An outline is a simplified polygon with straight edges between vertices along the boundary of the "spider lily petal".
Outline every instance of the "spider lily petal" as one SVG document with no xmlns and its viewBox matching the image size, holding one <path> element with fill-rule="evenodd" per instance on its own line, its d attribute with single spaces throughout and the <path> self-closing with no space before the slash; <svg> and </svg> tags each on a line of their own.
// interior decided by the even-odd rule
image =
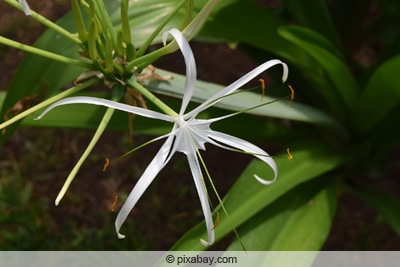
<svg viewBox="0 0 400 267">
<path fill-rule="evenodd" d="M 196 79 L 197 75 L 196 66 L 194 58 L 193 53 L 187 41 L 183 35 L 179 30 L 175 29 L 171 29 L 171 30 L 163 34 L 163 42 L 165 46 L 166 40 L 169 34 L 173 36 L 177 43 L 184 57 L 186 68 L 186 78 L 185 83 L 184 94 L 181 107 L 179 114 L 182 115 L 191 99 L 194 92 Z"/>
<path fill-rule="evenodd" d="M 208 241 L 201 239 L 200 242 L 205 246 L 213 244 L 214 240 L 214 229 L 210 206 L 207 193 L 205 188 L 202 174 L 199 162 L 195 151 L 194 153 L 187 155 L 188 160 L 189 164 L 192 174 L 193 178 L 199 197 L 203 212 L 205 220 L 208 236 Z"/>
<path fill-rule="evenodd" d="M 154 158 L 148 166 L 130 193 L 127 199 L 118 214 L 115 223 L 116 231 L 119 238 L 125 238 L 125 236 L 120 233 L 120 229 L 122 225 L 133 208 L 137 202 L 154 179 L 161 170 L 168 162 L 171 157 L 168 157 L 170 152 L 171 144 L 173 140 L 173 136 L 169 136 Z"/>
<path fill-rule="evenodd" d="M 19 0 L 20 5 L 21 5 L 24 12 L 27 16 L 32 14 L 32 13 L 28 4 L 26 0 Z"/>
<path fill-rule="evenodd" d="M 288 75 L 288 68 L 286 64 L 280 60 L 274 59 L 275 60 L 270 60 L 262 64 L 225 88 L 217 93 L 206 101 L 197 107 L 187 114 L 186 113 L 185 117 L 193 117 L 197 116 L 200 112 L 213 105 L 214 105 L 228 95 L 239 89 L 257 76 L 266 70 L 276 65 L 281 64 L 283 68 L 282 82 L 286 82 Z"/>
<path fill-rule="evenodd" d="M 154 111 L 138 107 L 131 106 L 113 101 L 99 98 L 91 97 L 79 96 L 81 97 L 72 97 L 66 98 L 54 103 L 44 110 L 36 119 L 40 119 L 45 116 L 45 114 L 52 110 L 53 108 L 64 105 L 71 104 L 91 104 L 109 107 L 123 111 L 131 113 L 145 117 L 157 119 L 172 122 L 175 120 L 170 116 Z"/>
<path fill-rule="evenodd" d="M 268 153 L 251 143 L 247 141 L 230 135 L 215 131 L 210 131 L 209 136 L 211 139 L 229 146 L 240 150 L 246 153 L 253 155 L 264 162 L 270 166 L 274 173 L 274 176 L 272 180 L 268 181 L 261 178 L 258 175 L 254 174 L 254 177 L 261 183 L 265 185 L 272 184 L 276 179 L 278 175 L 278 169 L 276 164 L 274 160 L 270 157 Z M 227 149 L 231 149 L 220 144 L 214 142 L 214 144 L 221 147 Z"/>
</svg>

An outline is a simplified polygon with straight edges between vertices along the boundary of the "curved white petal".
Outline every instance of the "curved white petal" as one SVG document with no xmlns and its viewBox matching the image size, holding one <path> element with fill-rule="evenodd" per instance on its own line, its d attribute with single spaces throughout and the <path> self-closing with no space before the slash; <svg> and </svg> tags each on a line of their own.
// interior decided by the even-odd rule
<svg viewBox="0 0 400 267">
<path fill-rule="evenodd" d="M 183 96 L 181 109 L 179 114 L 181 115 L 185 112 L 186 108 L 192 97 L 195 87 L 196 78 L 197 74 L 195 60 L 191 49 L 184 35 L 178 30 L 174 28 L 169 31 L 164 33 L 163 37 L 163 41 L 164 45 L 165 45 L 168 34 L 171 34 L 175 39 L 184 57 L 186 68 L 186 76 L 184 92 Z"/>
<path fill-rule="evenodd" d="M 47 113 L 54 108 L 59 106 L 71 104 L 91 104 L 103 106 L 113 108 L 119 110 L 124 111 L 145 117 L 157 119 L 172 122 L 174 122 L 174 118 L 170 116 L 154 111 L 138 107 L 132 106 L 109 100 L 100 98 L 80 96 L 81 97 L 71 97 L 63 99 L 54 103 L 44 110 L 36 119 L 41 119 Z"/>
<path fill-rule="evenodd" d="M 185 115 L 185 118 L 189 118 L 194 117 L 202 111 L 218 102 L 225 96 L 230 94 L 235 91 L 239 89 L 253 79 L 258 75 L 268 69 L 276 65 L 280 64 L 283 66 L 283 70 L 282 81 L 285 82 L 288 76 L 288 68 L 286 64 L 280 60 L 274 59 L 275 60 L 270 60 L 262 64 L 251 71 L 227 87 L 220 91 L 216 94 L 200 105 Z"/>
<path fill-rule="evenodd" d="M 125 236 L 120 233 L 120 229 L 122 225 L 125 221 L 127 217 L 137 202 L 154 179 L 161 170 L 168 162 L 171 157 L 169 157 L 172 143 L 174 138 L 171 134 L 167 139 L 154 158 L 148 166 L 130 193 L 127 199 L 119 212 L 115 221 L 115 228 L 119 238 L 124 238 Z"/>
<path fill-rule="evenodd" d="M 278 175 L 278 168 L 275 162 L 269 155 L 269 154 L 262 149 L 255 145 L 247 141 L 230 135 L 215 131 L 210 131 L 208 137 L 218 142 L 212 142 L 213 144 L 226 149 L 231 149 L 228 147 L 224 146 L 218 143 L 222 143 L 234 148 L 236 148 L 245 152 L 253 155 L 267 164 L 271 167 L 274 173 L 274 176 L 272 180 L 266 180 L 262 178 L 255 174 L 254 173 L 254 178 L 262 184 L 267 185 L 274 183 Z"/>
<path fill-rule="evenodd" d="M 24 12 L 27 16 L 32 14 L 32 13 L 28 4 L 26 0 L 19 0 L 20 5 L 21 5 Z"/>
<path fill-rule="evenodd" d="M 208 241 L 201 239 L 200 242 L 205 246 L 213 244 L 215 239 L 213 221 L 210 207 L 206 190 L 203 179 L 199 162 L 194 150 L 193 153 L 188 154 L 187 156 L 189 164 L 195 184 L 199 197 L 203 212 L 205 220 L 208 236 Z"/>
</svg>

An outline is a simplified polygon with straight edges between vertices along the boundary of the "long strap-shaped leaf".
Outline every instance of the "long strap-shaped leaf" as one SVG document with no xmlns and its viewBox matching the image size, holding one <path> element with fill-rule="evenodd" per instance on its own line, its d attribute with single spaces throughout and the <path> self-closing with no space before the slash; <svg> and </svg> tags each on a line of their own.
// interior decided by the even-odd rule
<svg viewBox="0 0 400 267">
<path fill-rule="evenodd" d="M 272 185 L 266 187 L 253 181 L 252 176 L 255 173 L 268 177 L 270 170 L 266 170 L 264 165 L 256 161 L 252 161 L 235 183 L 224 199 L 225 207 L 229 214 L 231 220 L 236 226 L 244 223 L 275 200 L 296 186 L 319 176 L 339 166 L 344 160 L 342 157 L 329 155 L 322 147 L 310 147 L 306 150 L 296 151 L 295 155 L 293 160 L 281 159 L 276 160 L 280 173 L 276 182 Z M 172 250 L 203 250 L 206 249 L 199 244 L 199 239 L 204 238 L 204 224 L 199 224 L 186 233 L 172 248 Z M 233 229 L 228 220 L 221 212 L 218 226 L 215 231 L 217 241 L 229 233 Z"/>
</svg>

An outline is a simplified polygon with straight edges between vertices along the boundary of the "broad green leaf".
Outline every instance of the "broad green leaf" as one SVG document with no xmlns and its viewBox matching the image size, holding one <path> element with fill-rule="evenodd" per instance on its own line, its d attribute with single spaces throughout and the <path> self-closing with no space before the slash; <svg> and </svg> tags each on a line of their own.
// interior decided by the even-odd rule
<svg viewBox="0 0 400 267">
<path fill-rule="evenodd" d="M 371 143 L 372 147 L 369 155 L 367 155 L 368 159 L 377 160 L 376 161 L 390 164 L 390 162 L 387 162 L 388 154 L 400 145 L 400 135 L 398 134 L 400 131 L 399 117 L 400 111 L 400 105 L 398 105 L 393 109 L 392 109 L 388 115 L 382 120 L 372 130 L 368 135 L 368 139 L 366 141 Z"/>
<path fill-rule="evenodd" d="M 266 117 L 271 117 L 287 119 L 321 125 L 329 128 L 342 136 L 347 135 L 340 123 L 330 116 L 322 111 L 312 107 L 300 103 L 294 102 L 289 106 L 289 99 L 283 99 L 247 112 L 248 114 Z M 95 128 L 101 116 L 98 111 L 102 108 L 86 105 L 77 105 L 72 108 L 68 106 L 57 108 L 40 121 L 32 121 L 38 114 L 33 115 L 24 120 L 24 125 L 36 126 L 59 127 L 72 127 Z M 227 110 L 238 111 L 247 109 L 265 102 L 266 103 L 278 100 L 272 97 L 264 96 L 262 101 L 260 94 L 245 91 L 239 94 L 233 95 L 220 102 L 215 106 Z M 183 91 L 185 76 L 162 70 L 156 70 L 161 75 L 172 75 L 174 79 L 167 81 L 152 81 L 147 84 L 147 88 L 157 93 L 175 97 L 179 99 L 183 96 Z M 219 91 L 224 88 L 224 86 L 197 80 L 196 87 L 193 97 L 194 102 L 201 103 Z M 122 118 L 126 118 L 122 113 L 118 112 L 113 116 L 119 119 L 112 119 L 110 126 L 111 129 L 121 130 L 126 129 L 125 125 L 120 123 Z M 257 130 L 263 135 L 263 129 L 261 125 L 268 126 L 265 124 L 258 124 Z M 178 106 L 177 102 L 169 101 L 167 103 L 173 106 Z M 138 123 L 142 121 L 145 122 L 149 120 L 137 117 Z M 107 97 L 107 94 L 97 94 L 98 97 Z M 144 128 L 148 129 L 149 124 L 145 123 Z M 215 116 L 212 111 L 208 116 Z M 232 129 L 232 127 L 227 128 Z"/>
<path fill-rule="evenodd" d="M 240 240 L 248 251 L 290 251 L 294 250 L 303 251 L 316 251 L 320 250 L 329 234 L 333 217 L 336 209 L 336 191 L 332 185 L 327 185 L 325 177 L 305 183 L 298 186 L 284 195 L 250 219 L 239 229 Z M 236 238 L 227 250 L 241 250 L 240 241 Z"/>
<path fill-rule="evenodd" d="M 311 123 L 326 126 L 339 133 L 345 136 L 345 131 L 338 121 L 322 111 L 312 107 L 300 103 L 294 102 L 289 106 L 289 99 L 285 99 L 248 111 L 247 113 L 260 116 L 265 116 L 286 119 Z M 278 99 L 267 96 L 264 96 L 262 101 L 260 94 L 249 92 L 243 92 L 238 94 L 232 95 L 220 101 L 216 106 L 224 109 L 236 111 L 244 110 L 260 104 L 264 102 L 267 103 Z M 171 75 L 175 78 L 167 82 L 153 81 L 147 84 L 148 89 L 161 94 L 182 98 L 185 76 L 161 70 L 157 72 L 162 75 Z M 201 103 L 225 87 L 217 84 L 201 81 L 197 81 L 196 86 L 192 100 L 195 102 Z M 286 88 L 281 90 L 287 90 Z"/>
<path fill-rule="evenodd" d="M 369 131 L 387 116 L 393 108 L 397 106 L 400 102 L 400 77 L 398 73 L 400 68 L 400 56 L 396 56 L 383 63 L 373 74 L 367 84 L 363 93 L 358 101 L 353 118 L 354 129 L 360 133 L 365 133 Z"/>
<path fill-rule="evenodd" d="M 321 0 L 308 0 L 306 6 L 302 0 L 285 0 L 284 2 L 286 7 L 288 8 L 301 25 L 309 28 L 315 31 L 329 39 L 332 42 L 336 44 L 339 42 L 333 22 L 325 1 Z"/>
<path fill-rule="evenodd" d="M 257 161 L 252 161 L 244 171 L 229 191 L 223 200 L 226 209 L 229 214 L 229 218 L 219 209 L 220 217 L 218 226 L 215 231 L 217 241 L 232 231 L 232 223 L 237 226 L 245 223 L 256 214 L 295 187 L 300 184 L 313 179 L 337 167 L 343 162 L 344 158 L 338 155 L 331 155 L 330 149 L 315 145 L 301 150 L 293 151 L 293 160 L 289 160 L 284 158 L 276 158 L 279 170 L 279 175 L 277 181 L 273 184 L 269 186 L 264 186 L 255 181 L 253 177 L 255 173 L 262 177 L 267 178 L 272 176 L 272 171 L 264 164 Z M 200 244 L 199 240 L 206 237 L 205 223 L 200 223 L 185 234 L 172 248 L 172 250 L 204 250 L 206 248 Z"/>
<path fill-rule="evenodd" d="M 280 26 L 284 25 L 284 21 L 273 11 L 251 1 L 224 1 L 220 2 L 223 8 L 218 9 L 199 33 L 199 38 L 204 40 L 225 41 L 233 43 L 244 43 L 264 50 L 290 61 L 297 59 L 303 60 L 307 60 L 308 55 L 289 42 L 288 42 L 278 35 L 277 30 Z M 225 2 L 230 3 L 227 6 Z"/>
<path fill-rule="evenodd" d="M 329 101 L 335 101 L 338 110 L 351 110 L 358 99 L 359 91 L 357 83 L 352 74 L 345 64 L 332 50 L 333 45 L 326 45 L 330 42 L 324 38 L 324 37 L 309 29 L 297 26 L 287 26 L 279 28 L 279 32 L 282 36 L 300 47 L 314 59 L 324 70 L 324 77 L 332 84 L 335 89 L 336 94 L 341 98 L 337 99 L 326 99 Z M 326 88 L 319 88 L 323 95 Z M 339 100 L 343 103 L 342 105 Z"/>
<path fill-rule="evenodd" d="M 212 125 L 213 129 L 217 130 L 250 140 L 254 140 L 263 141 L 267 139 L 271 142 L 278 142 L 295 138 L 299 138 L 302 134 L 300 130 L 293 131 L 280 123 L 266 118 L 249 114 L 242 114 L 229 119 L 220 121 Z M 97 129 L 100 120 L 106 108 L 92 105 L 76 104 L 62 106 L 55 108 L 39 121 L 34 119 L 44 110 L 39 110 L 22 121 L 22 126 L 35 127 L 59 127 L 68 128 Z M 165 134 L 171 130 L 172 124 L 139 116 L 134 116 L 133 125 L 134 134 L 145 134 L 155 136 Z M 108 129 L 113 130 L 127 132 L 129 123 L 128 120 L 129 116 L 126 112 L 116 111 L 113 116 L 108 125 Z M 227 114 L 227 111 L 215 108 L 211 108 L 200 114 L 199 118 L 205 119 L 219 117 Z M 166 99 L 164 102 L 173 109 L 178 111 L 182 102 L 178 99 Z M 85 95 L 106 98 L 107 94 L 91 93 L 85 93 Z M 147 106 L 151 109 L 157 110 L 158 109 L 149 102 Z M 190 103 L 189 109 L 194 108 L 197 104 Z M 0 94 L 0 99 L 5 94 Z M 257 125 L 256 129 L 253 125 Z M 255 129 L 250 131 L 247 129 Z"/>
<path fill-rule="evenodd" d="M 128 16 L 131 28 L 132 41 L 136 47 L 142 46 L 146 39 L 150 36 L 160 23 L 161 19 L 167 16 L 177 5 L 178 1 L 166 0 L 139 0 L 137 1 L 129 1 Z M 115 28 L 119 29 L 121 26 L 120 18 L 119 1 L 108 0 L 107 2 L 110 12 L 110 18 Z M 165 31 L 175 27 L 179 28 L 181 26 L 184 15 L 184 11 L 182 8 L 175 17 L 166 25 L 161 33 L 156 40 L 157 43 L 161 43 L 161 34 Z"/>
<path fill-rule="evenodd" d="M 343 62 L 344 59 L 342 54 L 338 47 L 330 40 L 321 34 L 309 28 L 300 26 L 281 26 L 278 31 L 282 36 L 292 42 L 296 43 L 302 47 L 306 44 L 311 44 L 316 46 L 326 51 L 336 57 Z"/>
<path fill-rule="evenodd" d="M 400 199 L 390 195 L 378 191 L 372 188 L 354 186 L 352 189 L 356 194 L 379 213 L 393 229 L 400 237 Z"/>
</svg>

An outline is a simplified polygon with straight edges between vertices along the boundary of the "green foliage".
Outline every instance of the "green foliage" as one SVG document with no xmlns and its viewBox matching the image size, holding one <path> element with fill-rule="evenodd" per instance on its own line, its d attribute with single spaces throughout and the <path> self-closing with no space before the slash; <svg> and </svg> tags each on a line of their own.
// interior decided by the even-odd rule
<svg viewBox="0 0 400 267">
<path fill-rule="evenodd" d="M 324 150 L 315 145 L 314 149 L 302 150 L 296 151 L 296 160 L 289 161 L 285 158 L 277 159 L 277 163 L 280 171 L 279 180 L 272 186 L 263 186 L 256 182 L 252 177 L 255 172 L 262 177 L 271 177 L 271 171 L 258 161 L 252 161 L 237 180 L 224 199 L 224 205 L 228 212 L 228 217 L 226 217 L 222 210 L 219 210 L 220 216 L 220 221 L 217 227 L 216 234 L 216 239 L 220 239 L 232 230 L 232 224 L 237 226 L 243 224 L 251 223 L 255 217 L 265 214 L 264 210 L 268 209 L 276 201 L 285 196 L 290 197 L 290 193 L 293 188 L 308 181 L 316 178 L 320 175 L 330 171 L 342 163 L 342 158 L 332 155 L 327 154 Z M 205 225 L 202 223 L 185 234 L 175 245 L 172 249 L 177 250 L 183 250 L 190 248 L 193 250 L 202 250 L 206 248 L 199 243 L 199 239 L 203 237 Z M 250 250 L 260 250 L 267 249 L 260 246 L 256 247 L 246 243 L 246 239 L 244 239 L 244 246 Z M 317 228 L 316 231 L 326 231 L 326 229 L 321 228 Z M 266 231 L 271 231 L 267 228 L 262 228 Z M 322 232 L 319 232 L 320 235 L 327 235 Z M 331 220 L 331 217 L 327 217 L 326 220 Z M 267 246 L 273 247 L 270 242 Z M 297 250 L 293 246 L 292 249 Z"/>
<path fill-rule="evenodd" d="M 251 140 L 268 139 L 280 148 L 290 145 L 294 160 L 276 159 L 280 173 L 276 183 L 265 187 L 252 180 L 253 173 L 269 178 L 270 174 L 258 161 L 252 161 L 237 179 L 222 201 L 229 215 L 227 216 L 218 205 L 214 212 L 220 212 L 220 221 L 215 231 L 217 242 L 232 232 L 234 226 L 238 228 L 240 240 L 233 240 L 227 247 L 228 251 L 241 249 L 243 244 L 249 250 L 320 250 L 329 235 L 338 200 L 338 189 L 345 187 L 362 199 L 387 221 L 396 233 L 400 236 L 399 198 L 374 189 L 370 177 L 372 172 L 380 181 L 385 179 L 384 170 L 388 162 L 388 151 L 399 147 L 400 79 L 397 73 L 400 68 L 400 38 L 398 18 L 400 7 L 396 0 L 380 2 L 371 10 L 370 1 L 335 1 L 313 0 L 306 4 L 297 0 L 286 0 L 278 6 L 267 8 L 253 1 L 232 1 L 219 3 L 197 36 L 198 40 L 234 44 L 261 62 L 276 56 L 288 63 L 290 68 L 289 80 L 295 89 L 296 98 L 291 108 L 283 101 L 260 107 L 242 115 L 249 120 L 242 120 L 240 115 L 220 125 L 224 132 L 237 133 Z M 0 94 L 3 99 L 2 116 L 20 99 L 39 94 L 44 99 L 59 92 L 82 72 L 81 68 L 50 61 L 34 55 L 28 55 L 20 66 L 6 95 Z M 160 27 L 160 19 L 173 12 L 176 1 L 168 0 L 136 1 L 121 26 L 119 7 L 111 0 L 105 2 L 113 29 L 122 31 L 126 40 L 129 19 L 133 46 L 140 49 L 156 29 L 178 27 L 188 17 L 183 8 L 176 11 L 170 20 Z M 61 107 L 40 121 L 33 121 L 34 114 L 25 118 L 22 126 L 96 128 L 102 115 L 101 108 L 83 105 Z M 26 209 L 31 190 L 29 183 L 17 191 L 15 182 L 7 182 L 1 189 L 1 221 L 7 222 L 13 209 Z M 36 43 L 36 47 L 78 59 L 79 46 L 48 30 Z M 213 109 L 202 115 L 206 117 L 221 113 L 220 109 L 243 110 L 257 103 L 260 94 L 244 92 L 220 102 L 217 109 Z M 160 70 L 161 75 L 173 74 L 174 80 L 166 82 L 146 82 L 148 89 L 159 94 L 181 98 L 184 85 L 184 76 Z M 172 248 L 176 250 L 205 250 L 198 241 L 205 236 L 205 223 L 200 223 L 185 234 Z M 25 226 L 17 229 L 7 228 L 5 238 L 25 239 L 35 226 L 26 222 L 34 220 L 36 214 L 45 212 L 33 203 L 30 211 L 19 220 Z M 169 131 L 168 126 L 137 117 L 137 133 L 159 135 Z M 199 80 L 194 97 L 195 101 L 200 103 L 224 87 Z M 127 116 L 117 111 L 109 123 L 109 129 L 124 130 L 127 122 Z M 73 17 L 70 13 L 57 23 L 69 30 L 74 30 Z M 295 121 L 291 126 L 285 126 L 278 120 L 267 120 L 252 115 Z M 110 90 L 97 93 L 78 92 L 84 95 L 95 95 L 110 98 Z M 194 16 L 207 1 L 194 1 Z M 152 44 L 159 44 L 161 39 L 159 34 L 150 39 Z M 10 127 L 2 140 L 7 140 L 14 130 Z M 166 100 L 168 104 L 177 109 L 179 104 L 172 100 Z M 267 96 L 272 101 L 276 101 L 280 96 Z"/>
<path fill-rule="evenodd" d="M 314 191 L 320 187 L 313 181 L 301 185 L 288 192 L 283 197 L 279 198 L 246 222 L 240 229 L 239 233 L 241 240 L 245 245 L 248 250 L 255 251 L 259 250 L 280 251 L 305 250 L 316 251 L 320 250 L 329 234 L 332 222 L 336 209 L 336 191 L 335 189 L 325 185 L 321 191 L 316 193 Z M 237 239 L 228 248 L 228 250 L 240 250 L 241 248 Z"/>
<path fill-rule="evenodd" d="M 31 201 L 32 187 L 32 182 L 22 183 L 17 171 L 14 175 L 3 171 L 0 183 L 0 222 L 2 226 L 2 234 L 0 238 L 0 249 L 5 250 L 34 249 L 42 241 L 40 236 L 35 233 L 47 233 L 45 223 L 37 215 L 41 213 L 44 217 L 46 213 L 42 203 L 38 201 L 34 202 Z M 14 162 L 14 168 L 17 166 Z"/>
</svg>

